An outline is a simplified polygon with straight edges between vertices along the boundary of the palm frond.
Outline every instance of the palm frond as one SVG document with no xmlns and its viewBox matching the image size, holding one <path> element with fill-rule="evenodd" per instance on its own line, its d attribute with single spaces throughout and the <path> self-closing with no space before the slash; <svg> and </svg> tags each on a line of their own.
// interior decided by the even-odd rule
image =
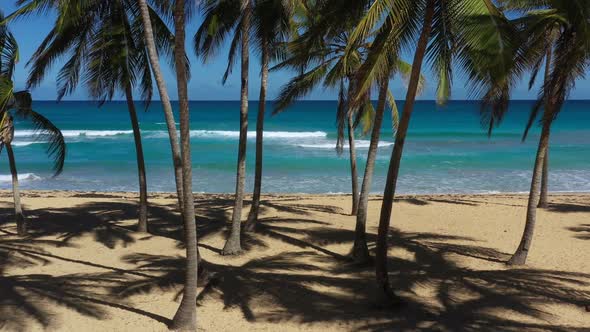
<svg viewBox="0 0 590 332">
<path fill-rule="evenodd" d="M 14 86 L 12 81 L 9 77 L 5 76 L 0 76 L 0 111 L 5 111 L 10 105 L 13 99 Z"/>
<path fill-rule="evenodd" d="M 304 96 L 308 93 L 320 83 L 331 64 L 330 60 L 313 68 L 307 72 L 297 76 L 294 78 L 283 87 L 275 103 L 273 113 L 274 115 L 283 111 L 296 100 Z"/>
<path fill-rule="evenodd" d="M 238 24 L 235 32 L 231 42 L 228 54 L 227 66 L 222 79 L 222 83 L 225 84 L 227 80 L 233 69 L 233 67 L 236 61 L 236 57 L 237 53 L 241 48 L 242 43 L 241 43 L 243 35 L 242 29 L 243 21 L 244 17 L 242 16 Z"/>
<path fill-rule="evenodd" d="M 393 94 L 390 89 L 387 92 L 387 96 L 386 98 L 388 106 L 391 111 L 392 119 L 392 123 L 391 130 L 392 128 L 393 137 L 395 137 L 397 130 L 399 126 L 399 112 L 398 110 L 396 101 Z"/>
<path fill-rule="evenodd" d="M 365 136 L 370 133 L 374 123 L 375 113 L 375 109 L 371 100 L 369 96 L 361 99 L 363 99 L 362 107 L 359 108 L 355 121 L 355 129 L 360 125 L 361 135 Z"/>
<path fill-rule="evenodd" d="M 15 109 L 15 115 L 21 118 L 21 119 L 31 121 L 34 127 L 36 140 L 47 142 L 46 152 L 49 157 L 53 159 L 53 164 L 54 176 L 58 176 L 63 171 L 66 155 L 66 144 L 62 132 L 49 120 L 41 114 L 31 109 L 32 101 L 30 93 L 26 91 L 23 91 L 14 93 L 14 97 L 16 101 L 14 109 Z"/>
<path fill-rule="evenodd" d="M 213 57 L 226 38 L 233 30 L 233 34 L 240 34 L 235 31 L 237 25 L 241 20 L 240 1 L 207 0 L 201 2 L 200 9 L 203 14 L 203 21 L 196 33 L 193 41 L 195 53 L 202 58 L 204 62 Z"/>
<path fill-rule="evenodd" d="M 344 133 L 347 122 L 349 118 L 347 95 L 345 86 L 344 82 L 344 78 L 341 78 L 339 88 L 337 108 L 336 118 L 337 136 L 336 150 L 339 155 L 343 152 L 344 139 L 345 135 Z"/>
<path fill-rule="evenodd" d="M 12 78 L 16 64 L 19 60 L 19 48 L 16 40 L 13 35 L 6 26 L 0 26 L 0 74 Z M 0 13 L 0 19 L 2 19 L 1 12 Z"/>
</svg>

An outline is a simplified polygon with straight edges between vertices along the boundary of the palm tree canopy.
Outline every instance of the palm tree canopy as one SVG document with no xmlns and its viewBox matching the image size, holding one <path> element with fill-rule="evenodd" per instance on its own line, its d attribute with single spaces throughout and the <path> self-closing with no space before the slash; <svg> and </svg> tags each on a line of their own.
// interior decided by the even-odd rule
<svg viewBox="0 0 590 332">
<path fill-rule="evenodd" d="M 451 89 L 454 71 L 466 77 L 470 88 L 470 94 L 482 100 L 482 124 L 490 130 L 498 124 L 507 108 L 510 90 L 520 73 L 524 70 L 522 61 L 515 61 L 521 57 L 519 36 L 515 28 L 491 0 L 365 0 L 368 9 L 357 25 L 350 38 L 351 45 L 374 34 L 373 41 L 360 83 L 372 80 L 372 75 L 380 73 L 387 68 L 388 45 L 394 45 L 401 50 L 412 50 L 419 35 L 427 6 L 432 6 L 434 13 L 425 60 L 437 78 L 437 101 L 443 105 L 451 96 Z"/>
<path fill-rule="evenodd" d="M 129 0 L 115 0 L 111 1 L 93 0 L 86 1 L 76 0 L 59 1 L 51 0 L 20 0 L 21 7 L 11 16 L 16 17 L 56 9 L 57 15 L 54 26 L 45 38 L 28 63 L 32 68 L 27 82 L 29 87 L 38 86 L 45 77 L 48 70 L 58 58 L 65 58 L 65 62 L 57 76 L 58 100 L 73 92 L 81 80 L 87 88 L 90 96 L 102 103 L 113 98 L 116 93 L 125 89 L 128 84 L 141 91 L 142 99 L 147 102 L 151 100 L 153 92 L 152 79 L 147 51 L 143 36 L 143 26 L 137 1 Z M 149 9 L 158 53 L 172 64 L 174 48 L 174 37 L 165 21 L 171 17 L 169 5 L 163 0 L 153 0 Z"/>
<path fill-rule="evenodd" d="M 66 144 L 63 136 L 60 130 L 49 120 L 41 114 L 32 109 L 32 97 L 28 91 L 14 91 L 14 85 L 12 78 L 18 58 L 18 46 L 13 36 L 4 24 L 0 28 L 0 131 L 7 130 L 14 132 L 13 124 L 11 120 L 14 115 L 21 120 L 32 122 L 34 129 L 34 135 L 36 139 L 47 142 L 46 152 L 53 161 L 54 176 L 59 175 L 63 170 L 66 154 Z M 3 140 L 0 143 L 0 152 L 5 144 L 11 144 Z M 4 20 L 2 13 L 0 13 L 0 21 Z"/>
<path fill-rule="evenodd" d="M 204 18 L 195 35 L 193 41 L 195 53 L 205 62 L 214 56 L 227 38 L 231 38 L 230 46 L 228 54 L 228 64 L 222 80 L 224 84 L 232 71 L 239 50 L 243 27 L 243 21 L 244 15 L 251 14 L 250 39 L 254 41 L 255 50 L 260 53 L 264 47 L 270 48 L 272 60 L 283 56 L 281 42 L 287 39 L 292 30 L 295 13 L 301 6 L 301 0 L 249 0 L 245 1 L 227 0 L 205 0 L 200 3 L 200 8 Z M 246 6 L 251 9 L 246 10 Z"/>
<path fill-rule="evenodd" d="M 282 62 L 275 66 L 273 70 L 288 68 L 296 70 L 300 73 L 283 87 L 275 105 L 275 113 L 281 112 L 295 100 L 304 96 L 321 84 L 325 88 L 339 88 L 337 120 L 339 131 L 339 139 L 337 148 L 340 152 L 344 123 L 351 109 L 355 115 L 355 127 L 360 124 L 363 134 L 367 134 L 372 126 L 374 111 L 371 101 L 371 88 L 377 86 L 380 80 L 389 79 L 397 73 L 401 74 L 401 78 L 408 79 L 412 66 L 399 58 L 399 49 L 391 45 L 387 45 L 387 56 L 383 58 L 388 69 L 376 74 L 367 75 L 370 79 L 359 80 L 364 76 L 360 73 L 367 71 L 366 66 L 374 35 L 367 35 L 365 39 L 359 39 L 353 44 L 350 39 L 360 21 L 368 10 L 365 5 L 338 0 L 329 0 L 325 1 L 316 1 L 314 6 L 308 6 L 298 19 L 298 35 L 287 45 L 288 55 Z M 395 132 L 399 118 L 395 101 L 389 90 L 387 101 L 392 113 L 392 128 Z M 421 76 L 419 90 L 423 89 L 426 80 Z M 345 92 L 346 87 L 343 81 L 348 81 L 349 97 Z M 352 107 L 348 107 L 348 103 L 352 103 Z"/>
<path fill-rule="evenodd" d="M 537 101 L 531 111 L 523 136 L 524 140 L 533 124 L 547 104 L 553 108 L 543 113 L 542 121 L 551 121 L 561 112 L 561 107 L 577 80 L 584 77 L 590 61 L 590 22 L 586 19 L 590 13 L 590 1 L 584 0 L 565 1 L 561 0 L 532 1 L 528 2 L 520 0 L 503 0 L 501 3 L 506 10 L 514 11 L 519 15 L 514 21 L 522 35 L 523 41 L 522 46 L 527 60 L 526 64 L 531 72 L 529 87 L 532 87 L 547 53 L 551 54 L 552 61 L 549 65 L 548 79 L 539 90 Z"/>
</svg>

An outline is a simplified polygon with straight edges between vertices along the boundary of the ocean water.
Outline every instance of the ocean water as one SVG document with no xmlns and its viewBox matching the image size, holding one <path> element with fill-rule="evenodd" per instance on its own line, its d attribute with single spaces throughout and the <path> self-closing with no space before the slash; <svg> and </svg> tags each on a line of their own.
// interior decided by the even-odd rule
<svg viewBox="0 0 590 332">
<path fill-rule="evenodd" d="M 525 192 L 529 188 L 539 131 L 536 125 L 525 144 L 520 141 L 532 101 L 516 101 L 511 104 L 509 115 L 490 139 L 480 125 L 478 102 L 454 101 L 441 108 L 431 101 L 421 101 L 416 104 L 406 144 L 397 193 L 474 193 Z M 137 180 L 134 144 L 125 102 L 110 102 L 99 108 L 92 102 L 35 102 L 34 107 L 62 129 L 67 141 L 68 149 L 64 172 L 57 178 L 51 177 L 51 164 L 44 153 L 44 143 L 33 140 L 29 124 L 17 122 L 14 144 L 21 184 L 24 189 L 50 189 L 116 191 L 137 191 Z M 279 193 L 347 193 L 350 189 L 348 150 L 339 156 L 334 149 L 336 137 L 335 114 L 336 103 L 332 101 L 300 101 L 283 113 L 271 117 L 272 103 L 267 106 L 269 112 L 265 126 L 265 143 L 263 191 Z M 237 157 L 239 102 L 204 102 L 190 102 L 194 192 L 234 192 Z M 550 191 L 590 192 L 590 101 L 572 101 L 567 103 L 553 126 L 550 154 Z M 138 104 L 147 167 L 148 189 L 152 191 L 175 191 L 166 127 L 160 104 L 154 101 L 144 113 L 144 104 Z M 393 145 L 390 114 L 385 117 L 372 192 L 381 193 L 384 187 L 388 163 Z M 257 102 L 250 102 L 250 113 L 247 173 L 247 191 L 251 190 L 253 181 L 255 126 Z M 370 137 L 359 137 L 357 143 L 360 184 Z M 7 159 L 4 152 L 0 157 L 0 189 L 10 189 L 10 176 Z"/>
</svg>

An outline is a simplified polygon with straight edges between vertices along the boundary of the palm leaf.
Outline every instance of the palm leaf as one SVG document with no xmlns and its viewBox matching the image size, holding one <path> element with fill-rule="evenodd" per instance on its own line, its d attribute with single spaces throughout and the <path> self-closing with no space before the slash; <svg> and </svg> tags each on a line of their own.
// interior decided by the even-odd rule
<svg viewBox="0 0 590 332">
<path fill-rule="evenodd" d="M 3 26 L 0 26 L 0 74 L 12 78 L 16 64 L 19 60 L 19 48 L 15 38 L 11 32 Z"/>
<path fill-rule="evenodd" d="M 9 106 L 9 105 L 13 99 L 13 95 L 14 89 L 12 80 L 9 77 L 5 76 L 0 76 L 0 111 L 5 111 Z"/>
<path fill-rule="evenodd" d="M 398 110 L 396 101 L 393 94 L 390 89 L 389 91 L 388 89 L 387 96 L 387 103 L 389 108 L 390 108 L 392 115 L 392 127 L 393 137 L 395 137 L 397 130 L 399 126 L 399 112 Z"/>
<path fill-rule="evenodd" d="M 275 103 L 273 113 L 274 115 L 283 111 L 298 98 L 302 97 L 308 93 L 320 83 L 325 75 L 333 60 L 329 60 L 313 68 L 307 72 L 297 76 L 294 78 L 283 87 Z"/>
<path fill-rule="evenodd" d="M 36 140 L 47 142 L 46 152 L 49 157 L 53 159 L 53 164 L 54 176 L 58 176 L 63 171 L 66 155 L 66 144 L 62 132 L 49 120 L 41 114 L 31 109 L 31 105 L 32 103 L 30 94 L 25 91 L 14 93 L 15 103 L 15 115 L 21 118 L 21 119 L 31 121 L 34 127 Z"/>
</svg>

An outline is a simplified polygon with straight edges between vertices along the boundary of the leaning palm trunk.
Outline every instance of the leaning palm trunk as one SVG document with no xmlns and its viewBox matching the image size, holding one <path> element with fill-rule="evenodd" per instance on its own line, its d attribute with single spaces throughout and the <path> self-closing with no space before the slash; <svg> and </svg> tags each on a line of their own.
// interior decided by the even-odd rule
<svg viewBox="0 0 590 332">
<path fill-rule="evenodd" d="M 542 172 L 540 195 L 539 201 L 537 207 L 540 208 L 547 208 L 548 206 L 548 175 L 549 169 L 548 171 L 549 155 L 549 148 L 547 147 L 544 158 Z"/>
<path fill-rule="evenodd" d="M 4 121 L 2 122 L 1 135 L 1 140 L 7 151 L 12 179 L 13 194 L 15 214 L 15 220 L 17 227 L 17 234 L 20 236 L 25 236 L 27 232 L 26 218 L 24 216 L 20 200 L 20 195 L 18 179 L 18 175 L 14 153 L 11 145 L 14 135 L 14 129 L 12 116 L 5 113 L 3 117 Z"/>
<path fill-rule="evenodd" d="M 348 126 L 348 133 L 350 160 L 351 175 L 352 197 L 352 204 L 351 215 L 357 215 L 359 197 L 358 184 L 357 162 L 356 153 L 355 143 L 354 124 L 353 116 L 351 108 L 349 109 L 348 113 L 348 118 L 347 122 Z M 349 98 L 349 105 L 351 104 L 351 100 Z"/>
<path fill-rule="evenodd" d="M 421 69 L 425 55 L 431 30 L 435 7 L 435 0 L 428 0 L 425 9 L 426 10 L 421 33 L 417 45 L 412 66 L 404 108 L 397 132 L 388 170 L 378 229 L 376 255 L 376 279 L 378 287 L 381 289 L 380 293 L 385 295 L 390 302 L 395 305 L 399 304 L 400 300 L 394 293 L 389 282 L 387 265 L 388 237 L 392 207 L 400 166 L 403 149 L 411 115 L 413 108 L 420 78 Z"/>
<path fill-rule="evenodd" d="M 263 41 L 262 56 L 261 83 L 259 101 L 259 106 L 256 125 L 256 151 L 255 172 L 254 189 L 251 207 L 246 224 L 244 228 L 245 231 L 252 231 L 254 228 L 258 219 L 261 194 L 262 173 L 263 161 L 263 139 L 264 121 L 266 105 L 266 97 L 268 80 L 269 62 L 269 55 L 270 51 L 268 42 L 265 40 Z"/>
<path fill-rule="evenodd" d="M 354 79 L 349 78 L 349 83 L 347 99 L 348 108 L 347 111 L 347 130 L 349 145 L 349 153 L 351 177 L 352 202 L 351 206 L 351 215 L 353 216 L 357 215 L 359 198 L 358 181 L 357 163 L 355 142 L 354 123 L 353 116 L 354 118 L 354 105 L 353 101 L 355 97 L 354 95 L 356 88 Z"/>
<path fill-rule="evenodd" d="M 128 83 L 125 89 L 127 104 L 133 131 L 136 152 L 136 156 L 138 169 L 140 202 L 139 203 L 139 211 L 138 232 L 148 232 L 147 217 L 147 208 L 148 204 L 147 197 L 147 186 L 145 164 L 141 138 L 141 134 L 132 94 L 131 85 Z"/>
<path fill-rule="evenodd" d="M 9 160 L 10 169 L 12 178 L 13 195 L 14 201 L 14 206 L 15 220 L 17 227 L 17 234 L 20 236 L 24 236 L 28 233 L 27 226 L 25 217 L 23 213 L 21 204 L 20 200 L 20 196 L 18 178 L 18 174 L 13 150 L 10 142 L 6 143 L 5 144 Z"/>
<path fill-rule="evenodd" d="M 533 237 L 536 218 L 536 202 L 538 202 L 540 194 L 540 183 L 543 170 L 543 166 L 549 142 L 549 132 L 551 121 L 548 115 L 546 113 L 543 120 L 543 125 L 535 162 L 532 178 L 527 209 L 526 222 L 524 231 L 519 245 L 516 251 L 507 263 L 509 265 L 524 265 L 526 261 Z"/>
<path fill-rule="evenodd" d="M 379 90 L 378 103 L 373 123 L 373 127 L 363 180 L 360 195 L 358 209 L 356 216 L 355 239 L 351 254 L 353 261 L 358 264 L 366 264 L 370 259 L 366 236 L 366 223 L 368 208 L 368 200 L 371 187 L 380 136 L 381 127 L 384 113 L 388 86 L 388 80 L 383 80 L 380 85 Z"/>
<path fill-rule="evenodd" d="M 538 208 L 547 208 L 548 204 L 548 178 L 549 148 L 547 147 L 544 158 L 542 174 L 541 192 L 538 204 Z M 552 51 L 551 47 L 548 47 L 546 52 L 545 59 L 544 87 L 547 96 L 549 94 L 549 84 L 551 68 Z M 548 109 L 548 102 L 546 99 L 545 105 L 545 109 Z M 547 135 L 549 140 L 550 132 L 550 128 L 548 129 Z M 548 33 L 548 40 L 550 40 L 552 34 Z"/>
<path fill-rule="evenodd" d="M 187 261 L 185 273 L 185 281 L 182 300 L 170 326 L 171 330 L 184 331 L 195 331 L 197 327 L 196 302 L 198 279 L 198 269 L 199 257 L 197 247 L 197 233 L 192 188 L 192 170 L 190 144 L 190 117 L 188 103 L 186 60 L 183 52 L 175 52 L 174 57 L 177 77 L 180 121 L 180 130 L 182 165 L 183 199 L 184 203 L 182 214 L 183 219 Z M 176 0 L 174 12 L 175 40 L 175 50 L 185 50 L 185 0 Z"/>
<path fill-rule="evenodd" d="M 171 147 L 175 178 L 179 207 L 182 212 L 183 209 L 182 176 L 182 170 L 180 149 L 174 116 L 169 96 L 164 78 L 160 68 L 159 59 L 154 39 L 153 31 L 146 0 L 138 0 L 140 8 L 142 20 L 144 27 L 144 36 L 151 66 L 157 85 L 164 112 Z"/>
<path fill-rule="evenodd" d="M 234 255 L 241 253 L 241 242 L 240 238 L 241 226 L 241 220 L 245 181 L 248 120 L 248 78 L 249 56 L 250 9 L 250 5 L 247 5 L 243 20 L 241 46 L 241 67 L 240 126 L 238 157 L 235 196 L 235 201 L 232 218 L 231 231 L 222 251 L 222 255 Z"/>
</svg>

